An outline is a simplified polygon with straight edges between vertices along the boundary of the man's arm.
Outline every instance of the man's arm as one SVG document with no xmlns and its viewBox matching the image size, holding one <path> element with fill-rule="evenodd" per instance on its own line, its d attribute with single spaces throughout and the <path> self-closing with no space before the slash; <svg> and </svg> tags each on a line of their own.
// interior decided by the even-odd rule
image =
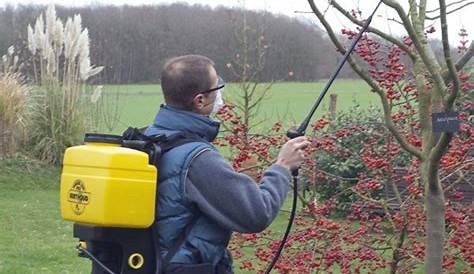
<svg viewBox="0 0 474 274">
<path fill-rule="evenodd" d="M 251 177 L 233 170 L 229 163 L 216 151 L 209 151 L 204 152 L 193 160 L 189 169 L 186 185 L 186 193 L 189 200 L 197 205 L 202 212 L 227 229 L 245 233 L 262 231 L 272 222 L 277 215 L 284 201 L 289 190 L 290 176 L 288 168 L 278 164 L 273 165 L 264 172 L 261 182 L 257 184 Z"/>
</svg>

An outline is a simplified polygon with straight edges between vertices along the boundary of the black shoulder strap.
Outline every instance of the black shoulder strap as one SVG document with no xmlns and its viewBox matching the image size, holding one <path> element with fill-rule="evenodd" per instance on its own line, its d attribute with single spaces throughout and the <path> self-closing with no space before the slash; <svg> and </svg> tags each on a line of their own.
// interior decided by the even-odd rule
<svg viewBox="0 0 474 274">
<path fill-rule="evenodd" d="M 176 147 L 192 142 L 206 142 L 207 144 L 207 141 L 197 135 L 188 133 L 176 133 L 178 134 L 171 135 L 167 137 L 165 141 L 163 141 L 160 145 L 162 150 L 162 154 Z"/>
<path fill-rule="evenodd" d="M 178 133 L 168 136 L 160 134 L 149 136 L 143 134 L 147 127 L 141 128 L 137 128 L 129 127 L 122 135 L 122 146 L 138 150 L 143 151 L 149 154 L 150 164 L 157 164 L 163 154 L 176 147 L 192 142 L 202 142 L 207 143 L 207 141 L 196 134 L 186 133 Z"/>
</svg>

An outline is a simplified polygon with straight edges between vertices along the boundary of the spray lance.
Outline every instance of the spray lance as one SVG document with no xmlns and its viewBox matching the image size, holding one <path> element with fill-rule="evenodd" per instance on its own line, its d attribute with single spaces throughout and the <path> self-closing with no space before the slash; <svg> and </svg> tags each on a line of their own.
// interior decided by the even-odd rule
<svg viewBox="0 0 474 274">
<path fill-rule="evenodd" d="M 342 68 L 364 33 L 369 26 L 375 13 L 383 1 L 380 0 L 371 14 L 366 20 L 359 33 L 352 43 L 350 47 L 346 52 L 341 60 L 338 64 L 335 71 L 330 78 L 324 87 L 312 108 L 299 127 L 289 129 L 287 132 L 287 137 L 291 139 L 304 135 L 311 119 L 329 89 Z M 277 261 L 283 249 L 292 226 L 294 220 L 297 202 L 297 190 L 298 168 L 292 172 L 293 180 L 293 196 L 292 207 L 287 228 L 273 259 L 264 273 L 266 274 L 270 273 Z M 311 7 L 314 8 L 314 4 L 313 0 L 308 0 Z"/>
</svg>

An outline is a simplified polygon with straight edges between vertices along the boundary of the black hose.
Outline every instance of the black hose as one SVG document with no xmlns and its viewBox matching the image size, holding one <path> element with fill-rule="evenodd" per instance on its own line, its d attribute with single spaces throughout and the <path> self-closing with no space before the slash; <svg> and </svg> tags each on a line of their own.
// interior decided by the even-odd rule
<svg viewBox="0 0 474 274">
<path fill-rule="evenodd" d="M 291 230 L 292 224 L 293 224 L 296 211 L 297 199 L 297 195 L 298 191 L 297 190 L 298 170 L 296 170 L 292 172 L 293 178 L 293 199 L 292 208 L 288 223 L 285 234 L 284 235 L 280 243 L 280 244 L 279 248 L 274 257 L 272 261 L 264 273 L 269 274 L 278 260 L 285 245 L 287 239 Z"/>
<path fill-rule="evenodd" d="M 79 251 L 80 252 L 86 256 L 90 259 L 92 260 L 104 270 L 110 274 L 116 274 L 105 265 L 97 258 L 90 252 L 87 249 L 80 246 L 77 246 L 77 248 Z"/>
</svg>

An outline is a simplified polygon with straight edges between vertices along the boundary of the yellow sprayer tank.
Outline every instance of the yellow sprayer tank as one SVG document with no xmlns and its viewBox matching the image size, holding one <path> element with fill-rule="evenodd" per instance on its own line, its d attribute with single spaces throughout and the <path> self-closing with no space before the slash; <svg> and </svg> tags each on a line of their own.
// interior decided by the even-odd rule
<svg viewBox="0 0 474 274">
<path fill-rule="evenodd" d="M 78 223 L 83 224 L 107 227 L 142 228 L 148 227 L 153 223 L 155 214 L 155 199 L 157 183 L 157 171 L 154 165 L 149 164 L 149 157 L 147 153 L 120 146 L 120 136 L 106 135 L 92 135 L 85 139 L 85 145 L 76 146 L 68 148 L 65 153 L 61 178 L 60 192 L 61 214 L 64 219 Z"/>
</svg>

